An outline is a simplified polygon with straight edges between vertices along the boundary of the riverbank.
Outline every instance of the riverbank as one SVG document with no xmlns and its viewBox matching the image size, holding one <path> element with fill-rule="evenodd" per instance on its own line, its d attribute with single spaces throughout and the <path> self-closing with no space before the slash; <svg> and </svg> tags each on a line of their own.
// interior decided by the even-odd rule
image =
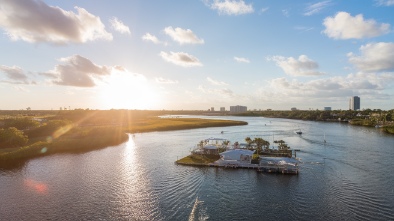
<svg viewBox="0 0 394 221">
<path fill-rule="evenodd" d="M 11 161 L 29 159 L 53 154 L 66 153 L 82 153 L 90 151 L 120 144 L 128 140 L 128 133 L 136 133 L 190 129 L 212 127 L 223 127 L 230 126 L 247 125 L 247 122 L 240 121 L 200 119 L 196 118 L 162 118 L 155 116 L 150 112 L 132 111 L 64 111 L 54 115 L 49 115 L 47 111 L 45 116 L 39 116 L 35 115 L 33 120 L 40 119 L 40 125 L 32 128 L 32 123 L 27 121 L 25 116 L 12 117 L 11 119 L 17 119 L 10 122 L 6 121 L 10 118 L 3 118 L 3 129 L 8 125 L 19 125 L 18 134 L 28 140 L 26 145 L 17 147 L 7 148 L 0 148 L 0 163 L 5 163 Z M 22 128 L 21 123 L 27 124 L 29 128 Z M 5 146 L 6 142 L 0 141 Z"/>
<path fill-rule="evenodd" d="M 237 114 L 237 116 L 247 116 L 276 118 L 291 119 L 313 121 L 331 122 L 348 123 L 352 125 L 358 126 L 373 127 L 377 126 L 382 131 L 394 135 L 394 109 L 387 111 L 366 109 L 361 111 L 345 110 L 334 110 L 330 111 L 314 110 L 303 110 L 281 111 L 272 110 L 262 111 L 250 111 L 243 113 Z"/>
</svg>

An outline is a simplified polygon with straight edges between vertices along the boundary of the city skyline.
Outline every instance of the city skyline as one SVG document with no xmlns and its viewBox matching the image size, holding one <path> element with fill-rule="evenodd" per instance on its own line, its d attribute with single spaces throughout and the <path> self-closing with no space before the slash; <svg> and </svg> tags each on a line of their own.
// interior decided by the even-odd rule
<svg viewBox="0 0 394 221">
<path fill-rule="evenodd" d="M 357 0 L 341 1 L 330 0 L 320 1 L 297 1 L 285 0 L 272 2 L 239 0 L 208 0 L 160 2 L 135 1 L 127 2 L 90 1 L 18 0 L 0 0 L 0 30 L 3 34 L 0 40 L 0 94 L 0 110 L 39 109 L 55 110 L 60 108 L 104 109 L 205 110 L 211 107 L 227 107 L 241 105 L 253 109 L 289 110 L 293 107 L 300 109 L 321 109 L 326 106 L 344 110 L 348 109 L 350 97 L 359 96 L 363 101 L 363 108 L 390 110 L 394 108 L 394 13 L 394 2 L 390 0 L 369 0 L 360 4 Z"/>
</svg>

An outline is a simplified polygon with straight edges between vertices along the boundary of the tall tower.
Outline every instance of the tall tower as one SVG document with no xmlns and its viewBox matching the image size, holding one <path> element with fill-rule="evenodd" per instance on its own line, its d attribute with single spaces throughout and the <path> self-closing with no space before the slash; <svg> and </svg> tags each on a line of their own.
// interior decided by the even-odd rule
<svg viewBox="0 0 394 221">
<path fill-rule="evenodd" d="M 356 96 L 352 97 L 351 97 L 349 101 L 349 109 L 352 110 L 360 110 L 360 97 Z"/>
</svg>

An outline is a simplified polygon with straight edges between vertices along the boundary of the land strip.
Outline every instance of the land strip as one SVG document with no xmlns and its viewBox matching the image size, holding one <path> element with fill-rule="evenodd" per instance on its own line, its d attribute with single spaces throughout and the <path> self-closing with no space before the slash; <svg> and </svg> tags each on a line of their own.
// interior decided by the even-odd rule
<svg viewBox="0 0 394 221">
<path fill-rule="evenodd" d="M 179 117 L 158 117 L 164 114 L 179 114 L 179 112 L 148 111 L 128 110 L 111 110 L 107 111 L 87 110 L 69 110 L 65 111 L 0 111 L 0 145 L 0 163 L 14 160 L 27 159 L 59 153 L 81 153 L 120 144 L 128 140 L 128 133 L 138 133 L 158 131 L 179 130 L 212 127 L 219 127 L 245 125 L 248 122 L 211 119 L 206 119 Z M 16 128 L 11 130 L 8 128 Z"/>
</svg>

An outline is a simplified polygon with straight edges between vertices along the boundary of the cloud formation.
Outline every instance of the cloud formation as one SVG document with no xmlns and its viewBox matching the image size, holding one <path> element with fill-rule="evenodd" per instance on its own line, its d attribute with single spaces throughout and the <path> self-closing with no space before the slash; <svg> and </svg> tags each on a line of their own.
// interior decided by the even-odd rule
<svg viewBox="0 0 394 221">
<path fill-rule="evenodd" d="M 168 35 L 175 41 L 181 44 L 204 44 L 204 40 L 203 39 L 199 39 L 190 29 L 185 29 L 187 30 L 178 27 L 174 29 L 173 27 L 169 26 L 164 29 L 164 32 Z"/>
<path fill-rule="evenodd" d="M 230 98 L 235 96 L 233 91 L 227 88 L 219 89 L 213 89 L 207 88 L 203 86 L 200 85 L 198 88 L 201 92 L 208 94 L 218 95 L 224 97 Z"/>
<path fill-rule="evenodd" d="M 208 82 L 209 82 L 213 85 L 222 86 L 224 86 L 228 85 L 228 84 L 222 81 L 218 81 L 213 79 L 209 77 L 207 77 Z"/>
<path fill-rule="evenodd" d="M 286 17 L 290 17 L 290 10 L 286 9 L 284 9 L 283 11 L 282 9 L 282 14 Z"/>
<path fill-rule="evenodd" d="M 27 76 L 24 72 L 20 67 L 16 66 L 9 67 L 4 65 L 0 65 L 0 72 L 4 72 L 6 74 L 7 78 L 11 80 L 12 81 L 8 83 L 22 84 L 21 83 L 25 84 L 29 83 L 27 82 L 28 78 Z"/>
<path fill-rule="evenodd" d="M 380 35 L 387 34 L 390 30 L 390 25 L 385 23 L 379 24 L 373 19 L 365 20 L 364 19 L 362 14 L 359 14 L 353 17 L 349 13 L 345 12 L 339 12 L 333 17 L 329 17 L 325 18 L 323 24 L 327 28 L 323 31 L 328 37 L 336 39 L 358 39 L 375 37 Z"/>
<path fill-rule="evenodd" d="M 159 44 L 163 42 L 159 41 L 157 37 L 153 35 L 149 34 L 151 33 L 146 33 L 146 34 L 142 36 L 142 39 L 145 41 L 149 41 L 154 43 L 155 44 Z"/>
<path fill-rule="evenodd" d="M 294 98 L 299 98 L 303 100 L 306 98 L 316 98 L 320 99 L 323 98 L 332 99 L 337 98 L 342 99 L 345 97 L 352 96 L 355 94 L 363 95 L 363 97 L 369 97 L 373 99 L 388 99 L 389 95 L 383 93 L 384 89 L 391 86 L 394 82 L 394 75 L 386 73 L 382 74 L 366 73 L 360 73 L 354 74 L 350 74 L 344 77 L 338 76 L 324 79 L 320 79 L 303 82 L 295 80 L 289 80 L 283 77 L 274 79 L 270 81 L 270 87 L 268 100 L 272 99 L 272 97 L 276 97 L 276 99 L 281 99 L 287 97 L 289 93 Z"/>
<path fill-rule="evenodd" d="M 378 42 L 380 43 L 372 43 L 361 46 L 359 50 L 360 50 L 361 55 L 357 56 L 352 53 L 348 53 L 349 62 L 353 64 L 358 70 L 365 72 L 373 72 L 390 71 L 394 71 L 394 43 Z"/>
<path fill-rule="evenodd" d="M 185 67 L 191 67 L 202 66 L 202 64 L 199 60 L 199 59 L 193 56 L 183 52 L 172 52 L 172 51 L 169 53 L 161 51 L 159 55 L 166 61 L 174 64 L 177 65 Z"/>
<path fill-rule="evenodd" d="M 274 56 L 267 58 L 268 61 L 272 61 L 276 62 L 276 65 L 280 67 L 287 74 L 293 76 L 314 76 L 323 75 L 324 73 L 317 71 L 318 67 L 319 67 L 318 63 L 310 59 L 305 55 L 300 55 L 298 59 L 296 59 L 292 57 L 288 57 L 288 58 L 281 56 Z"/>
<path fill-rule="evenodd" d="M 100 77 L 111 74 L 111 67 L 97 65 L 88 59 L 79 55 L 74 55 L 69 57 L 59 59 L 63 64 L 56 65 L 54 69 L 46 73 L 41 73 L 41 75 L 47 76 L 56 79 L 51 82 L 58 85 L 70 86 L 83 87 L 92 87 L 96 86 L 94 79 L 100 79 Z M 114 68 L 117 70 L 121 70 L 122 69 L 118 66 Z"/>
<path fill-rule="evenodd" d="M 157 78 L 155 78 L 156 82 L 160 84 L 175 84 L 179 83 L 177 80 L 165 79 L 161 77 Z"/>
<path fill-rule="evenodd" d="M 269 10 L 269 7 L 264 7 L 266 8 L 263 8 L 259 11 L 262 13 L 264 13 Z"/>
<path fill-rule="evenodd" d="M 91 14 L 83 8 L 75 7 L 77 13 L 70 11 L 66 11 L 58 7 L 49 6 L 40 0 L 31 1 L 19 0 L 6 1 L 2 0 L 0 10 L 0 26 L 5 30 L 7 35 L 14 41 L 21 40 L 32 43 L 45 42 L 55 44 L 82 43 L 99 39 L 112 40 L 112 35 L 105 30 L 105 27 L 100 18 Z"/>
<path fill-rule="evenodd" d="M 378 4 L 376 5 L 383 6 L 393 6 L 394 4 L 394 0 L 376 0 L 374 1 Z"/>
<path fill-rule="evenodd" d="M 214 0 L 210 5 L 211 9 L 217 10 L 219 14 L 234 15 L 238 15 L 252 13 L 254 12 L 254 8 L 253 8 L 252 4 L 247 4 L 242 0 Z"/>
<path fill-rule="evenodd" d="M 323 9 L 330 5 L 331 1 L 332 0 L 327 0 L 329 1 L 322 1 L 314 4 L 310 4 L 305 10 L 304 14 L 302 15 L 306 16 L 310 16 L 318 13 Z"/>
<path fill-rule="evenodd" d="M 250 63 L 250 60 L 246 58 L 238 57 L 234 57 L 234 60 L 240 63 Z"/>
<path fill-rule="evenodd" d="M 129 27 L 124 24 L 123 22 L 118 19 L 119 18 L 113 17 L 115 18 L 110 19 L 110 22 L 113 28 L 117 31 L 123 34 L 131 34 Z"/>
</svg>

